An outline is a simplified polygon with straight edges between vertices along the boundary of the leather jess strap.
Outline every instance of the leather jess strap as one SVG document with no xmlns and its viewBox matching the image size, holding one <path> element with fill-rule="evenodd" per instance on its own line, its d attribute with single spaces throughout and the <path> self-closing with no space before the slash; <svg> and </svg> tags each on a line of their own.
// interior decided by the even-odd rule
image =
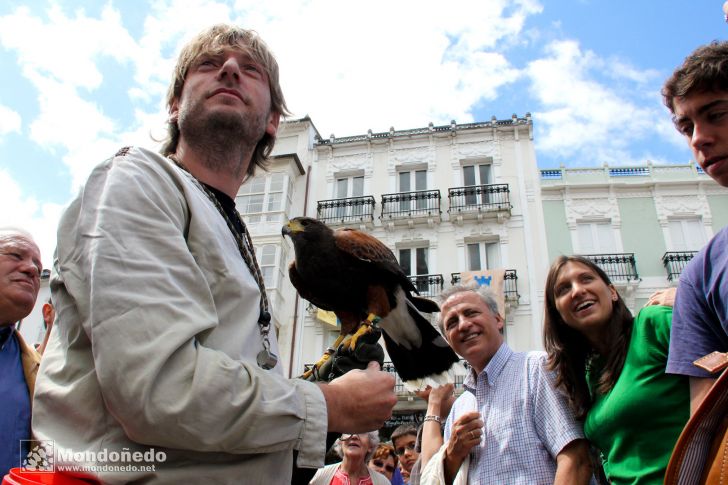
<svg viewBox="0 0 728 485">
<path fill-rule="evenodd" d="M 721 371 L 727 367 L 728 367 L 728 352 L 724 353 L 715 351 L 693 362 L 694 365 L 703 369 L 711 373 L 715 373 Z"/>
</svg>

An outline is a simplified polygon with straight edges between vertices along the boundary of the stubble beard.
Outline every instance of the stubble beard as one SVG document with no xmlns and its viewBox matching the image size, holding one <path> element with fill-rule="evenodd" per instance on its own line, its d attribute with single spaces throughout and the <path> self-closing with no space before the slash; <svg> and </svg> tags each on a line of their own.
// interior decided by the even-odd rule
<svg viewBox="0 0 728 485">
<path fill-rule="evenodd" d="M 228 172 L 237 177 L 242 176 L 246 172 L 251 161 L 252 155 L 258 143 L 264 137 L 268 114 L 257 115 L 249 112 L 215 111 L 206 111 L 203 105 L 205 99 L 200 99 L 194 103 L 180 107 L 178 122 L 180 134 L 188 145 L 203 154 L 200 161 L 208 168 L 216 172 Z"/>
</svg>

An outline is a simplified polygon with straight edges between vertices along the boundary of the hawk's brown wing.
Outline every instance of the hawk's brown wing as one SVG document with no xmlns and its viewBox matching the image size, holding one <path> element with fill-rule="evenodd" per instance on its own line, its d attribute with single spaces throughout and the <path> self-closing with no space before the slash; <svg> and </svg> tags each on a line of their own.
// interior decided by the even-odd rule
<svg viewBox="0 0 728 485">
<path fill-rule="evenodd" d="M 397 264 L 396 258 L 390 249 L 380 241 L 374 237 L 366 233 L 353 229 L 345 228 L 334 231 L 335 244 L 341 250 L 359 259 L 375 262 L 385 262 Z"/>
<path fill-rule="evenodd" d="M 411 291 L 416 291 L 414 286 L 405 274 L 391 250 L 384 244 L 376 238 L 364 232 L 348 228 L 343 228 L 335 231 L 334 234 L 335 243 L 338 249 L 344 253 L 366 263 L 372 264 L 374 269 L 381 271 L 385 271 L 399 278 L 403 287 Z"/>
</svg>

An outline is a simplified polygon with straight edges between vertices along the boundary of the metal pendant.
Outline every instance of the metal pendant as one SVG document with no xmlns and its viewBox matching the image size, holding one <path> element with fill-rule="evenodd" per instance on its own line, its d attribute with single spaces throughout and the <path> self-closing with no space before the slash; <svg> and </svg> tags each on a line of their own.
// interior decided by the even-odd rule
<svg viewBox="0 0 728 485">
<path fill-rule="evenodd" d="M 257 365 L 263 369 L 267 370 L 271 369 L 275 367 L 278 361 L 278 357 L 268 349 L 262 349 L 257 355 Z"/>
</svg>

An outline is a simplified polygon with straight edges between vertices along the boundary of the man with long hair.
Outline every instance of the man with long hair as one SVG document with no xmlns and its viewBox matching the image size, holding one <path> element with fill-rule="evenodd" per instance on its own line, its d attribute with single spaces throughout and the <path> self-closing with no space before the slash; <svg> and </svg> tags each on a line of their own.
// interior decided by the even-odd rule
<svg viewBox="0 0 728 485">
<path fill-rule="evenodd" d="M 129 146 L 95 168 L 80 194 L 63 215 L 58 232 L 57 258 L 50 287 L 58 314 L 39 375 L 32 426 L 37 439 L 54 440 L 57 456 L 70 457 L 105 482 L 184 483 L 291 483 L 292 464 L 310 468 L 323 466 L 327 431 L 354 433 L 380 428 L 395 404 L 394 379 L 373 364 L 324 386 L 283 377 L 264 284 L 248 232 L 235 208 L 234 199 L 241 185 L 270 154 L 281 118 L 287 111 L 279 83 L 278 65 L 266 45 L 254 32 L 219 24 L 201 33 L 181 51 L 167 98 L 170 137 L 160 154 Z"/>
</svg>

